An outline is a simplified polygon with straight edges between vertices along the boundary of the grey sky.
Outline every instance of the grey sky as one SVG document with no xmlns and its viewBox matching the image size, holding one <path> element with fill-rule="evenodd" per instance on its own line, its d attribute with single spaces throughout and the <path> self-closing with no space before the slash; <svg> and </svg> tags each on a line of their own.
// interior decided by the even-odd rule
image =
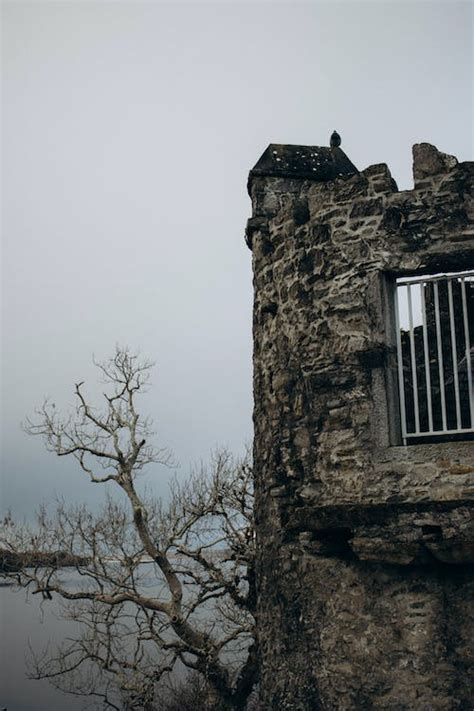
<svg viewBox="0 0 474 711">
<path fill-rule="evenodd" d="M 472 84 L 472 4 L 453 2 L 356 2 L 171 4 L 131 2 L 3 2 L 3 229 L 2 326 L 3 392 L 2 503 L 24 516 L 56 494 L 93 503 L 99 490 L 86 482 L 76 467 L 43 452 L 41 442 L 26 438 L 18 422 L 49 394 L 59 404 L 71 403 L 71 384 L 92 377 L 91 354 L 105 359 L 118 341 L 157 361 L 152 392 L 144 407 L 154 417 L 161 442 L 173 449 L 183 472 L 218 443 L 239 451 L 251 437 L 251 259 L 242 237 L 251 206 L 246 191 L 247 173 L 269 143 L 326 144 L 334 127 L 342 134 L 342 147 L 359 168 L 386 161 L 401 188 L 411 188 L 411 145 L 426 140 L 464 160 L 472 159 L 473 137 Z M 160 492 L 165 476 L 150 473 L 145 480 Z"/>
</svg>

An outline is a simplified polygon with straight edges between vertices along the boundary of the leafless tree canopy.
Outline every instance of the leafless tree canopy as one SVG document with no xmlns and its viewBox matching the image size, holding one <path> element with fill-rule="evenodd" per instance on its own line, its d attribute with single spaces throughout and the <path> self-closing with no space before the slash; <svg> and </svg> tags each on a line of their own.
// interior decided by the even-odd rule
<svg viewBox="0 0 474 711">
<path fill-rule="evenodd" d="M 206 709 L 244 709 L 256 682 L 256 645 L 254 639 L 254 538 L 252 516 L 253 492 L 249 459 L 235 460 L 226 452 L 216 452 L 209 467 L 195 472 L 184 484 L 174 480 L 168 501 L 145 499 L 136 488 L 136 474 L 148 464 L 170 462 L 169 454 L 150 445 L 151 421 L 142 418 L 136 408 L 137 397 L 146 387 L 151 364 L 119 348 L 107 363 L 98 363 L 105 385 L 102 410 L 88 403 L 82 383 L 75 384 L 76 408 L 69 417 L 62 417 L 52 403 L 45 403 L 35 419 L 28 420 L 25 428 L 30 434 L 42 436 L 48 449 L 60 456 L 73 455 L 93 483 L 114 482 L 125 494 L 121 504 L 109 497 L 99 514 L 92 514 L 85 508 L 60 504 L 52 517 L 42 510 L 35 527 L 4 525 L 1 546 L 13 551 L 69 554 L 76 570 L 74 587 L 64 582 L 64 575 L 54 562 L 38 565 L 33 554 L 29 565 L 16 574 L 20 583 L 46 599 L 57 596 L 64 601 L 65 615 L 81 623 L 81 636 L 66 643 L 60 651 L 35 658 L 34 674 L 39 678 L 47 677 L 63 689 L 99 699 L 100 708 L 158 709 L 169 675 L 191 670 L 201 680 L 206 696 Z"/>
</svg>

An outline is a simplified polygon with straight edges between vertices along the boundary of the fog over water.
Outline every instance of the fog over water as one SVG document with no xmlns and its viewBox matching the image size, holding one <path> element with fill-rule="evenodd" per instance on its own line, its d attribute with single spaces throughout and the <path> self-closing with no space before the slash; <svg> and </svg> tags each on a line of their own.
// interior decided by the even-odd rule
<svg viewBox="0 0 474 711">
<path fill-rule="evenodd" d="M 470 2 L 157 2 L 3 2 L 2 139 L 3 143 L 2 316 L 2 386 L 0 512 L 11 508 L 15 517 L 31 519 L 37 506 L 58 497 L 95 507 L 103 498 L 101 487 L 90 485 L 74 463 L 45 453 L 40 441 L 22 433 L 19 422 L 48 396 L 60 407 L 72 404 L 73 383 L 84 380 L 91 396 L 101 395 L 90 357 L 107 358 L 117 344 L 127 344 L 157 362 L 152 389 L 143 399 L 143 410 L 155 419 L 158 443 L 173 449 L 180 477 L 217 445 L 227 445 L 237 454 L 252 437 L 251 306 L 251 256 L 242 239 L 251 204 L 246 191 L 247 174 L 269 143 L 326 145 L 334 128 L 342 135 L 342 148 L 358 168 L 386 161 L 401 189 L 411 189 L 411 144 L 425 140 L 463 160 L 473 160 L 473 10 Z M 65 708 L 63 696 L 54 704 L 44 685 L 37 687 L 35 705 L 23 677 L 22 650 L 29 635 L 33 642 L 56 623 L 39 624 L 36 608 L 6 588 L 0 590 L 3 654 L 6 661 L 8 710 Z M 165 494 L 169 471 L 152 467 L 140 484 L 155 494 Z"/>
</svg>

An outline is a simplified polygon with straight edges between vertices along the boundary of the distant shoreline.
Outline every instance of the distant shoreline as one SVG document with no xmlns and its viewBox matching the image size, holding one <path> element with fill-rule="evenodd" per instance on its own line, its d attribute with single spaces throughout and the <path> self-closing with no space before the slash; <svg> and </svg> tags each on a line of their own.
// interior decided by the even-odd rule
<svg viewBox="0 0 474 711">
<path fill-rule="evenodd" d="M 66 552 L 54 552 L 50 553 L 38 551 L 27 551 L 21 553 L 0 549 L 0 575 L 5 575 L 19 572 L 23 569 L 29 567 L 48 567 L 52 566 L 57 568 L 70 567 L 74 567 L 78 565 L 83 565 L 88 562 L 88 558 L 74 555 Z M 0 580 L 0 585 L 4 582 Z"/>
</svg>

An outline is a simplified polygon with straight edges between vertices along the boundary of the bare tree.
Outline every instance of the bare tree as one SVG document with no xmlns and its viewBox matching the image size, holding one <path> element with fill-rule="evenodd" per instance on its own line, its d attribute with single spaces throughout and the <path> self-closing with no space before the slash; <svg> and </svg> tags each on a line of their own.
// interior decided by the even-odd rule
<svg viewBox="0 0 474 711">
<path fill-rule="evenodd" d="M 146 499 L 137 489 L 136 476 L 146 465 L 170 462 L 169 454 L 150 445 L 151 422 L 141 417 L 136 407 L 136 397 L 146 389 L 151 365 L 124 349 L 118 349 L 108 362 L 98 363 L 105 385 L 102 408 L 94 408 L 85 396 L 83 383 L 75 384 L 76 410 L 63 418 L 54 405 L 47 402 L 25 428 L 29 434 L 43 436 L 47 449 L 61 456 L 73 456 L 93 483 L 111 482 L 126 495 L 120 502 L 108 497 L 101 511 L 94 515 L 84 507 L 59 505 L 51 518 L 42 510 L 34 527 L 8 525 L 2 546 L 9 550 L 68 554 L 76 567 L 75 584 L 66 583 L 52 556 L 39 566 L 32 555 L 29 566 L 16 573 L 19 583 L 47 600 L 57 595 L 64 603 L 64 614 L 80 623 L 82 633 L 55 653 L 35 658 L 34 676 L 51 679 L 61 689 L 99 699 L 101 708 L 160 709 L 170 677 L 192 671 L 205 693 L 204 709 L 244 709 L 257 680 L 255 625 L 253 498 L 251 470 L 248 458 L 234 460 L 226 451 L 216 453 L 208 469 L 202 467 L 183 483 L 173 480 L 168 501 Z"/>
</svg>

